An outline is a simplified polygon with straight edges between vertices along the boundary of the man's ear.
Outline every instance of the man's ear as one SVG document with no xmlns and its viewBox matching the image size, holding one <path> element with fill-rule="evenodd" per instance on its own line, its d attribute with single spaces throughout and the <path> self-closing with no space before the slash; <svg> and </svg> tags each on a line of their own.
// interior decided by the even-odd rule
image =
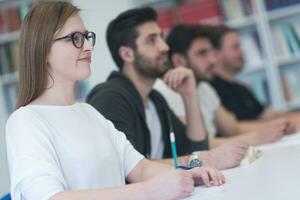
<svg viewBox="0 0 300 200">
<path fill-rule="evenodd" d="M 186 66 L 187 62 L 186 64 L 186 60 L 184 56 L 178 53 L 174 53 L 171 57 L 171 58 L 174 68 L 182 66 Z"/>
<path fill-rule="evenodd" d="M 119 54 L 121 58 L 124 62 L 125 63 L 133 63 L 134 59 L 134 53 L 132 48 L 125 46 L 121 46 L 119 49 Z"/>
</svg>

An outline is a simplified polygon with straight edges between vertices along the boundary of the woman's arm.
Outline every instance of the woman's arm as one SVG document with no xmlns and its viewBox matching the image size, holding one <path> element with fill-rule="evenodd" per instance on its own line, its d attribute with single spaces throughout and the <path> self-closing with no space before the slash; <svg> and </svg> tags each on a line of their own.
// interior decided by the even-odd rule
<svg viewBox="0 0 300 200">
<path fill-rule="evenodd" d="M 54 195 L 50 200 L 87 200 L 85 199 L 94 200 L 98 200 L 102 199 L 109 200 L 146 200 L 159 199 L 163 200 L 176 199 L 180 199 L 184 198 L 188 196 L 192 193 L 194 189 L 194 185 L 193 174 L 187 171 L 179 170 L 172 170 L 169 166 L 157 163 L 152 162 L 144 159 L 136 166 L 128 176 L 128 180 L 133 183 L 125 186 L 104 189 L 82 190 L 73 190 L 61 192 Z M 134 183 L 135 182 L 140 182 L 138 183 Z"/>
<path fill-rule="evenodd" d="M 109 200 L 136 200 L 134 199 L 139 200 L 156 199 L 153 194 L 152 194 L 146 190 L 150 187 L 147 187 L 147 182 L 142 182 L 144 183 L 132 184 L 131 184 L 114 188 L 103 189 L 85 190 L 73 190 L 65 191 L 55 194 L 52 198 L 51 196 L 50 200 L 87 200 L 87 199 L 92 200 L 98 200 L 102 199 Z"/>
<path fill-rule="evenodd" d="M 224 176 L 218 171 L 211 168 L 203 167 L 190 170 L 172 170 L 170 166 L 154 162 L 144 159 L 136 166 L 128 176 L 128 180 L 131 182 L 139 182 L 120 187 L 103 189 L 66 191 L 55 194 L 50 200 L 87 200 L 85 199 L 94 200 L 98 200 L 102 199 L 109 200 L 147 200 L 158 199 L 162 200 L 181 199 L 189 196 L 194 190 L 194 185 L 203 184 L 207 186 L 215 185 L 215 186 L 223 184 L 225 180 Z"/>
</svg>

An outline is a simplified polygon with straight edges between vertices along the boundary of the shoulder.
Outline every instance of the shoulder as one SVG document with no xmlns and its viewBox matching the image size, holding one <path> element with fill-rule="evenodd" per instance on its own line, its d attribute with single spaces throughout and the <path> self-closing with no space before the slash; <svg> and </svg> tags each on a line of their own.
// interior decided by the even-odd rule
<svg viewBox="0 0 300 200">
<path fill-rule="evenodd" d="M 91 105 L 87 103 L 79 103 L 78 106 L 83 110 L 84 110 L 85 113 L 87 113 L 87 116 L 91 116 L 93 119 L 97 119 L 102 121 L 103 122 L 107 120 L 104 116 Z"/>
<path fill-rule="evenodd" d="M 203 82 L 199 84 L 198 89 L 198 96 L 200 99 L 200 100 L 204 101 L 208 104 L 214 104 L 216 108 L 217 107 L 220 105 L 220 98 L 216 91 L 210 84 L 206 82 Z"/>
<path fill-rule="evenodd" d="M 122 100 L 128 99 L 133 97 L 129 91 L 128 92 L 126 86 L 123 85 L 114 81 L 110 81 L 108 82 L 102 83 L 95 86 L 88 95 L 86 101 L 91 104 L 92 104 L 99 101 L 110 101 L 108 102 Z"/>
<path fill-rule="evenodd" d="M 151 99 L 155 102 L 153 103 L 157 103 L 162 104 L 167 106 L 168 105 L 166 100 L 165 98 L 158 90 L 154 89 L 153 89 L 150 94 Z"/>
<path fill-rule="evenodd" d="M 34 135 L 38 132 L 44 132 L 48 130 L 46 126 L 45 125 L 34 111 L 26 106 L 18 109 L 12 113 L 6 123 L 6 137 L 9 138 L 25 138 L 25 139 L 30 135 Z"/>
<path fill-rule="evenodd" d="M 204 81 L 200 83 L 198 87 L 199 90 L 204 91 L 210 91 L 214 90 L 210 84 Z"/>
<path fill-rule="evenodd" d="M 210 82 L 211 86 L 212 86 L 218 91 L 216 92 L 222 91 L 226 88 L 230 88 L 230 85 L 225 82 L 225 81 L 218 77 L 216 77 L 211 81 Z"/>
<path fill-rule="evenodd" d="M 114 115 L 121 114 L 120 111 L 129 110 L 134 110 L 138 104 L 136 102 L 138 101 L 135 95 L 132 94 L 124 88 L 118 85 L 113 85 L 106 83 L 105 84 L 101 84 L 95 87 L 88 96 L 86 102 L 92 107 L 105 116 L 109 118 L 108 115 Z"/>
<path fill-rule="evenodd" d="M 241 89 L 242 90 L 247 91 L 245 92 L 250 92 L 249 86 L 246 85 L 240 82 L 235 82 L 234 84 L 236 87 Z"/>
<path fill-rule="evenodd" d="M 216 89 L 211 86 L 208 82 L 204 82 L 200 83 L 198 88 L 199 92 L 202 92 L 207 94 L 214 95 L 214 96 L 217 95 Z"/>
<path fill-rule="evenodd" d="M 20 123 L 31 122 L 37 121 L 37 118 L 33 111 L 26 106 L 24 107 L 22 107 L 13 112 L 8 119 L 6 124 L 8 125 L 16 123 Z"/>
</svg>

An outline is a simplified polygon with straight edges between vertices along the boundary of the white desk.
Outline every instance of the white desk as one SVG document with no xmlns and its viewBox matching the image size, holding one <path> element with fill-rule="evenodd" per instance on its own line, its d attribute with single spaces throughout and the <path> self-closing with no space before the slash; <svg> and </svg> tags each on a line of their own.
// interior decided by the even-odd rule
<svg viewBox="0 0 300 200">
<path fill-rule="evenodd" d="M 250 165 L 243 166 L 228 170 L 223 171 L 226 178 L 227 183 L 222 186 L 222 191 L 218 188 L 203 189 L 202 187 L 196 189 L 195 195 L 187 199 L 190 200 L 203 199 L 218 200 L 300 200 L 300 133 L 298 133 L 293 135 L 287 136 L 277 143 L 260 146 L 258 148 L 262 150 L 263 154 L 260 158 Z"/>
</svg>

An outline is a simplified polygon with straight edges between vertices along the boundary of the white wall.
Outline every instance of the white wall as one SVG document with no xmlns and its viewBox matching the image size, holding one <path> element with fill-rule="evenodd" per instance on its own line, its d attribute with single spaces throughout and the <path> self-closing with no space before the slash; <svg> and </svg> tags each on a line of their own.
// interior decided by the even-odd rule
<svg viewBox="0 0 300 200">
<path fill-rule="evenodd" d="M 81 15 L 83 19 L 88 30 L 94 31 L 97 35 L 97 41 L 95 49 L 93 54 L 92 71 L 92 75 L 89 80 L 91 87 L 100 82 L 105 81 L 109 73 L 114 69 L 116 69 L 115 65 L 112 60 L 107 47 L 105 40 L 105 34 L 106 28 L 108 23 L 121 12 L 133 6 L 133 3 L 129 0 L 112 0 L 108 1 L 90 0 L 73 0 L 74 4 L 82 9 Z M 4 123 L 0 116 L 0 197 L 4 194 L 9 191 L 9 180 L 6 162 L 6 158 L 4 138 Z M 0 112 L 4 112 L 3 111 L 0 107 Z"/>
<path fill-rule="evenodd" d="M 8 191 L 9 191 L 9 179 L 7 165 L 6 156 L 5 139 L 4 128 L 6 115 L 6 111 L 4 107 L 4 99 L 2 95 L 0 98 L 0 141 L 0 197 Z M 0 94 L 3 94 L 2 89 L 2 87 L 0 87 Z"/>
<path fill-rule="evenodd" d="M 107 77 L 112 70 L 117 68 L 113 62 L 113 61 L 108 50 L 105 38 L 105 34 L 108 23 L 114 18 L 121 12 L 133 6 L 132 1 L 128 0 L 112 0 L 108 1 L 88 0 L 73 0 L 74 4 L 82 9 L 81 15 L 88 30 L 94 31 L 97 36 L 97 40 L 95 48 L 93 53 L 92 70 L 92 74 L 89 80 L 90 82 L 90 87 L 91 87 L 100 82 L 105 81 Z"/>
</svg>

